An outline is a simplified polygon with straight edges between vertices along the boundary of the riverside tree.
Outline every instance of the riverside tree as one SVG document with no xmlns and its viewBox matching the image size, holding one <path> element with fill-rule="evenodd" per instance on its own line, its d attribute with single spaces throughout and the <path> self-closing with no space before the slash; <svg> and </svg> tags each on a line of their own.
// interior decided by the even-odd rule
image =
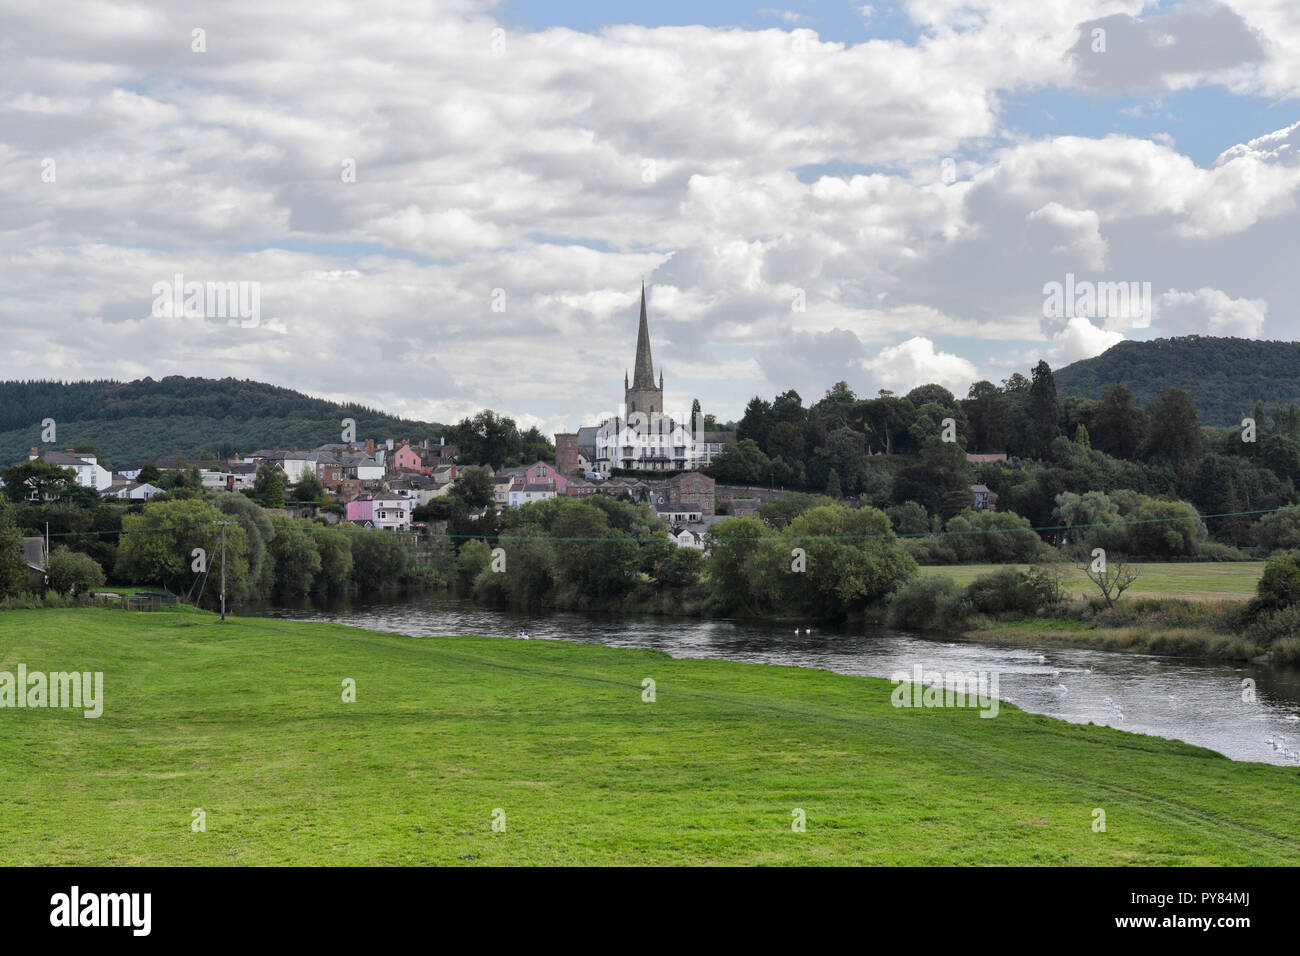
<svg viewBox="0 0 1300 956">
<path fill-rule="evenodd" d="M 174 593 L 191 593 L 203 574 L 220 575 L 221 523 L 231 519 L 210 504 L 197 498 L 149 502 L 140 514 L 125 516 L 115 571 L 116 578 L 129 583 L 161 586 Z M 229 593 L 240 593 L 245 589 L 248 570 L 246 534 L 237 522 L 225 527 L 225 577 Z M 219 602 L 215 580 L 202 586 L 202 603 L 209 607 Z M 194 549 L 203 549 L 205 571 L 194 571 Z"/>
</svg>

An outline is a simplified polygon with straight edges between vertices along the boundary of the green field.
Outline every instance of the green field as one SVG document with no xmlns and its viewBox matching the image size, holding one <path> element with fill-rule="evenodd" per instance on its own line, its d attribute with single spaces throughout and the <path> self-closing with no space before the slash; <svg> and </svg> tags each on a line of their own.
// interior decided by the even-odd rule
<svg viewBox="0 0 1300 956">
<path fill-rule="evenodd" d="M 186 610 L 158 613 L 73 609 L 0 612 L 0 670 L 102 670 L 106 701 L 103 717 L 92 721 L 71 710 L 0 709 L 0 864 L 1289 864 L 1300 864 L 1300 769 L 1238 763 L 1189 745 L 1031 716 L 1006 705 L 994 720 L 959 709 L 904 710 L 889 705 L 889 682 L 802 669 L 670 658 L 662 653 L 556 642 L 474 637 L 415 639 L 334 626 L 241 618 L 220 626 L 212 616 Z M 344 678 L 356 680 L 357 702 L 340 701 Z M 498 807 L 506 812 L 506 832 L 493 832 L 490 819 Z M 1094 807 L 1106 811 L 1107 832 L 1092 832 Z M 195 807 L 206 812 L 206 833 L 190 829 Z M 792 832 L 793 810 L 806 811 L 807 832 Z M 645 677 L 656 680 L 656 702 L 641 700 Z"/>
<path fill-rule="evenodd" d="M 1248 600 L 1255 596 L 1256 584 L 1263 573 L 1264 561 L 1246 562 L 1168 563 L 1152 563 L 1138 564 L 1141 574 L 1125 595 L 1130 597 L 1173 598 L 1191 600 Z M 991 573 L 1004 565 L 943 565 L 920 567 L 922 574 L 950 576 L 964 587 L 980 575 Z M 1098 596 L 1098 592 L 1078 566 L 1065 564 L 1065 585 L 1070 588 L 1074 596 Z M 1030 565 L 1014 565 L 1023 569 Z"/>
</svg>

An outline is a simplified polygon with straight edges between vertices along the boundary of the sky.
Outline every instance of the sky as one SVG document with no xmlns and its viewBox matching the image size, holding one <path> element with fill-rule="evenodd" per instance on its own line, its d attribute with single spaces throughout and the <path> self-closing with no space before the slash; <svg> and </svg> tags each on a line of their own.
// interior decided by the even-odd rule
<svg viewBox="0 0 1300 956">
<path fill-rule="evenodd" d="M 809 404 L 842 379 L 862 397 L 936 381 L 961 395 L 977 380 L 999 381 L 1044 359 L 1056 369 L 1126 340 L 1190 334 L 1299 339 L 1300 4 L 1285 0 L 1160 4 L 1106 0 L 913 0 L 901 3 L 577 2 L 445 0 L 171 3 L 0 0 L 0 378 L 69 380 L 177 375 L 249 378 L 444 423 L 488 407 L 549 432 L 572 430 L 616 410 L 635 347 L 641 283 L 646 282 L 652 347 L 670 411 L 698 401 L 722 421 L 739 417 L 749 399 L 795 388 Z"/>
</svg>

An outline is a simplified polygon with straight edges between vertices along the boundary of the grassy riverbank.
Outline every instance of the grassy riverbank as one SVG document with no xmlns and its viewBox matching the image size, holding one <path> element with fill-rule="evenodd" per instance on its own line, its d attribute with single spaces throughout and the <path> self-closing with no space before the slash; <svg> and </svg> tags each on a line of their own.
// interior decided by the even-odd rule
<svg viewBox="0 0 1300 956">
<path fill-rule="evenodd" d="M 1300 661 L 1300 641 L 1252 627 L 1245 606 L 1254 596 L 1265 562 L 1151 563 L 1138 565 L 1139 577 L 1112 609 L 1102 605 L 1098 591 L 1078 566 L 1060 565 L 1063 604 L 1030 617 L 974 615 L 959 626 L 966 637 L 995 642 L 1051 644 L 1224 660 L 1250 660 L 1266 656 L 1276 664 L 1294 664 Z M 949 577 L 963 588 L 978 578 L 1008 567 L 1026 570 L 1028 565 L 952 565 L 922 567 L 921 572 L 927 578 Z"/>
<path fill-rule="evenodd" d="M 661 653 L 555 642 L 469 637 L 419 640 L 331 625 L 214 617 L 191 611 L 152 613 L 73 609 L 0 613 L 0 670 L 102 670 L 105 710 L 97 721 L 70 710 L 0 709 L 0 864 L 751 864 L 1300 864 L 1295 769 L 1239 763 L 1188 745 L 1028 715 L 1006 704 L 994 720 L 958 709 L 904 710 L 889 705 L 889 682 L 801 669 L 669 658 Z M 356 703 L 341 702 L 341 682 L 356 680 Z M 657 701 L 643 703 L 642 679 L 656 680 Z M 1094 807 L 1106 811 L 1107 832 L 1092 832 Z M 206 833 L 190 830 L 195 808 L 206 812 Z M 790 829 L 795 809 L 806 811 L 807 832 Z M 505 833 L 490 827 L 495 809 L 506 811 Z"/>
<path fill-rule="evenodd" d="M 1265 561 L 1231 562 L 1143 563 L 1137 565 L 1140 574 L 1130 590 L 1126 592 L 1126 598 L 1152 598 L 1202 601 L 1247 600 L 1254 597 L 1257 584 L 1263 572 Z M 961 585 L 967 585 L 978 577 L 1009 565 L 949 565 L 924 566 L 919 569 L 923 575 L 951 577 Z M 1097 590 L 1077 565 L 1063 565 L 1063 586 L 1074 599 L 1099 596 Z M 1025 570 L 1030 565 L 1010 565 Z"/>
</svg>

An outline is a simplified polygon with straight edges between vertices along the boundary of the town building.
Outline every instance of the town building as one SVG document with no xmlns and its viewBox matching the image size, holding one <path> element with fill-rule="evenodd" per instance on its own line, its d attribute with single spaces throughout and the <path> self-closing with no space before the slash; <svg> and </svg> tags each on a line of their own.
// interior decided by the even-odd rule
<svg viewBox="0 0 1300 956">
<path fill-rule="evenodd" d="M 93 453 L 68 453 L 56 451 L 42 452 L 33 447 L 29 450 L 28 460 L 41 460 L 48 464 L 74 471 L 76 484 L 98 491 L 103 491 L 109 488 L 113 482 L 111 472 L 98 464 L 97 456 Z"/>
<path fill-rule="evenodd" d="M 659 472 L 688 470 L 700 467 L 703 453 L 703 434 L 695 435 L 689 416 L 674 416 L 666 410 L 664 403 L 664 373 L 661 367 L 656 383 L 649 332 L 645 290 L 643 284 L 634 364 L 631 379 L 625 371 L 623 402 L 619 413 L 604 420 L 589 434 L 586 429 L 557 435 L 557 464 L 560 447 L 564 446 L 564 458 L 561 470 L 567 472 L 581 468 L 607 476 L 616 469 Z M 577 452 L 577 463 L 575 468 L 573 454 L 574 445 Z"/>
</svg>

